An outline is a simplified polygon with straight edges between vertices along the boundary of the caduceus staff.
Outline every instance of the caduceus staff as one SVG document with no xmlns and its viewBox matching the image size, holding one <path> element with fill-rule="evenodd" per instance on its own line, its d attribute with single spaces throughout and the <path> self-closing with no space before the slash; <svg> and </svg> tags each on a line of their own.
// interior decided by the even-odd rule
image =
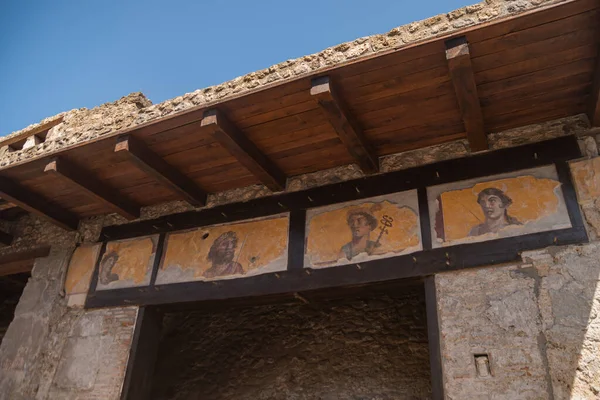
<svg viewBox="0 0 600 400">
<path fill-rule="evenodd" d="M 368 250 L 367 248 L 367 253 L 370 255 L 374 250 L 376 248 L 380 246 L 380 242 L 384 234 L 389 234 L 389 228 L 393 227 L 393 224 L 394 220 L 391 216 L 387 215 L 383 215 L 382 220 L 381 218 L 380 222 L 382 226 L 379 228 L 380 232 L 376 240 L 373 244 Z"/>
</svg>

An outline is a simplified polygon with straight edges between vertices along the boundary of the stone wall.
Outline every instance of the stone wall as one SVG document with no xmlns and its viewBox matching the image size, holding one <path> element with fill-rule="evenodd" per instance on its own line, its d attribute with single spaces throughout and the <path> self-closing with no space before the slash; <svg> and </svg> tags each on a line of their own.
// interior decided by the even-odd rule
<svg viewBox="0 0 600 400">
<path fill-rule="evenodd" d="M 63 399 L 99 399 L 106 400 L 119 399 L 129 353 L 137 312 L 136 307 L 88 311 L 68 307 L 64 294 L 64 275 L 74 247 L 61 247 L 55 246 L 49 257 L 36 259 L 32 273 L 15 311 L 15 317 L 8 329 L 0 347 L 0 400 Z"/>
<path fill-rule="evenodd" d="M 441 334 L 442 360 L 446 395 L 448 399 L 475 399 L 479 398 L 510 399 L 600 399 L 600 289 L 600 244 L 598 240 L 600 183 L 600 159 L 597 155 L 597 144 L 588 138 L 582 140 L 585 152 L 594 157 L 572 163 L 571 167 L 590 236 L 591 242 L 585 245 L 557 247 L 522 253 L 522 262 L 510 265 L 439 274 L 435 278 Z M 490 371 L 482 373 L 477 370 L 476 359 L 477 355 L 486 355 L 489 359 Z"/>
<path fill-rule="evenodd" d="M 251 400 L 284 399 L 288 400 L 427 399 L 430 395 L 430 379 L 425 309 L 423 287 L 413 289 L 402 289 L 389 296 L 371 296 L 341 301 L 321 302 L 299 305 L 264 306 L 213 313 L 184 312 L 166 316 L 154 379 L 153 399 L 228 399 Z"/>
<path fill-rule="evenodd" d="M 524 264 L 485 268 L 455 273 L 440 274 L 436 276 L 442 347 L 443 367 L 446 395 L 448 399 L 471 399 L 482 398 L 507 399 L 597 399 L 600 394 L 600 324 L 598 313 L 600 309 L 600 296 L 597 292 L 600 269 L 600 243 L 545 250 L 523 254 Z M 475 355 L 486 354 L 490 360 L 491 376 L 479 376 L 475 364 Z"/>
</svg>

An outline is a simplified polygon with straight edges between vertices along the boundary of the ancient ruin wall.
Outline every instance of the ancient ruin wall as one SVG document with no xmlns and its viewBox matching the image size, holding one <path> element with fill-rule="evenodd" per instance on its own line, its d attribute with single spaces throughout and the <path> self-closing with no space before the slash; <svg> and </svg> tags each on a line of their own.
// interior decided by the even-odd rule
<svg viewBox="0 0 600 400">
<path fill-rule="evenodd" d="M 120 398 L 137 312 L 137 307 L 85 311 L 79 308 L 68 308 L 64 293 L 64 275 L 74 247 L 55 246 L 49 257 L 38 259 L 15 312 L 15 317 L 2 341 L 0 349 L 0 400 L 62 399 L 84 399 L 107 400 Z"/>
<path fill-rule="evenodd" d="M 446 395 L 452 399 L 476 398 L 480 394 L 498 399 L 597 399 L 600 394 L 600 361 L 597 356 L 600 352 L 600 294 L 597 289 L 600 272 L 600 244 L 596 243 L 530 252 L 523 254 L 524 262 L 516 265 L 484 268 L 453 273 L 443 273 L 436 276 L 439 315 L 441 323 L 442 355 Z M 490 362 L 489 376 L 477 370 L 476 355 L 488 355 Z"/>
<path fill-rule="evenodd" d="M 595 135 L 599 132 L 589 129 L 586 117 L 575 117 L 491 135 L 492 146 L 498 148 L 570 134 L 576 134 L 588 159 L 573 168 L 578 179 L 579 198 L 593 243 L 526 253 L 523 263 L 441 275 L 437 277 L 446 387 L 449 398 L 476 398 L 487 390 L 501 398 L 514 398 L 503 393 L 512 393 L 528 399 L 536 389 L 547 399 L 551 390 L 558 399 L 581 393 L 582 399 L 595 398 L 598 386 L 598 328 L 597 315 L 598 297 L 595 293 L 598 277 L 598 239 L 600 232 L 600 169 Z M 37 261 L 12 323 L 0 348 L 0 399 L 102 398 L 113 399 L 119 398 L 136 316 L 136 308 L 120 308 L 92 311 L 68 307 L 63 292 L 64 271 L 76 243 L 97 242 L 101 226 L 116 222 L 112 216 L 95 217 L 83 221 L 78 232 L 67 232 L 33 216 L 24 216 L 18 223 L 7 226 L 16 237 L 15 245 L 0 250 L 5 253 L 51 243 L 53 247 L 51 256 Z M 387 171 L 465 155 L 461 143 L 457 142 L 386 157 Z M 354 178 L 357 172 L 351 167 L 340 168 L 296 178 L 296 190 Z M 213 205 L 265 195 L 254 187 L 220 194 L 212 197 Z M 473 356 L 480 353 L 490 354 L 492 376 L 481 381 L 477 376 Z M 181 203 L 176 203 L 144 209 L 144 219 L 181 210 Z M 92 360 L 91 366 L 77 368 L 83 359 Z M 93 348 L 99 348 L 101 353 L 89 352 Z"/>
<path fill-rule="evenodd" d="M 580 204 L 586 221 L 591 242 L 585 245 L 556 247 L 522 253 L 522 262 L 509 265 L 438 274 L 435 278 L 437 290 L 442 352 L 443 374 L 447 398 L 455 399 L 476 398 L 483 395 L 497 399 L 570 399 L 591 400 L 600 398 L 600 240 L 600 160 L 598 156 L 597 143 L 591 136 L 581 141 L 588 157 L 571 163 L 571 171 L 574 178 Z M 489 370 L 478 370 L 477 357 L 484 355 L 489 359 Z"/>
<path fill-rule="evenodd" d="M 414 289 L 403 288 L 389 295 L 364 295 L 349 300 L 319 301 L 297 305 L 259 306 L 242 310 L 237 309 L 224 312 L 184 312 L 168 315 L 165 320 L 152 392 L 154 400 L 201 399 L 219 400 L 224 399 L 252 400 L 283 399 L 308 400 L 329 399 L 343 400 L 366 399 L 425 399 L 430 397 L 430 376 L 424 292 L 422 286 Z"/>
</svg>

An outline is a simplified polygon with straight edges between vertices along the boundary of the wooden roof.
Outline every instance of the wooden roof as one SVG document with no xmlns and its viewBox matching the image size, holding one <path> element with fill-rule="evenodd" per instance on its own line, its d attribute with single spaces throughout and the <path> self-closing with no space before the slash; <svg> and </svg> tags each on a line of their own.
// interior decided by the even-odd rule
<svg viewBox="0 0 600 400">
<path fill-rule="evenodd" d="M 73 228 L 79 218 L 118 211 L 127 218 L 136 218 L 140 207 L 181 199 L 202 205 L 206 194 L 262 183 L 275 190 L 282 189 L 284 178 L 357 162 L 366 172 L 376 172 L 377 157 L 469 137 L 472 149 L 486 149 L 486 133 L 493 132 L 587 112 L 594 124 L 600 124 L 598 101 L 599 83 L 600 1 L 579 0 L 480 26 L 381 55 L 338 66 L 213 105 L 211 109 L 197 108 L 128 130 L 127 137 L 104 137 L 72 147 L 52 155 L 0 169 L 0 197 L 29 211 L 49 217 L 61 226 Z"/>
</svg>

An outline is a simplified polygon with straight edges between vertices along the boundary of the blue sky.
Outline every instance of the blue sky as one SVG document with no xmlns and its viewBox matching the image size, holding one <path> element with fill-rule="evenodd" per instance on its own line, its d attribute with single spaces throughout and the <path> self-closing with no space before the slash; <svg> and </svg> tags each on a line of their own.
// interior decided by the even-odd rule
<svg viewBox="0 0 600 400">
<path fill-rule="evenodd" d="M 0 137 L 62 111 L 83 107 L 90 108 L 108 101 L 113 101 L 131 92 L 142 91 L 154 104 L 200 88 L 223 82 L 244 74 L 360 37 L 385 32 L 394 27 L 471 4 L 477 0 L 375 0 L 217 1 L 159 1 L 25 0 L 1 0 L 0 5 Z"/>
</svg>

